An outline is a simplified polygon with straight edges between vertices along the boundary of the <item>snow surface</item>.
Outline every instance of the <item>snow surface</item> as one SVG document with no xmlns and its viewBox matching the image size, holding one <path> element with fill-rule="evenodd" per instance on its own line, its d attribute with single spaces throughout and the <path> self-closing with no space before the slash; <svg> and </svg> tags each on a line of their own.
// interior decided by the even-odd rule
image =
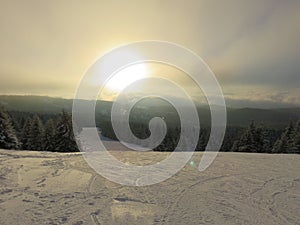
<svg viewBox="0 0 300 225">
<path fill-rule="evenodd" d="M 300 155 L 278 155 L 234 153 L 220 153 L 212 165 L 205 171 L 201 173 L 196 169 L 202 153 L 196 153 L 193 158 L 194 163 L 187 164 L 185 168 L 167 181 L 155 185 L 144 187 L 128 187 L 113 183 L 94 172 L 87 164 L 80 153 L 69 154 L 38 152 L 0 150 L 0 225 L 53 224 L 123 224 L 179 224 L 223 224 L 300 224 Z M 169 153 L 120 151 L 114 151 L 113 154 L 122 161 L 142 165 L 160 161 Z"/>
</svg>

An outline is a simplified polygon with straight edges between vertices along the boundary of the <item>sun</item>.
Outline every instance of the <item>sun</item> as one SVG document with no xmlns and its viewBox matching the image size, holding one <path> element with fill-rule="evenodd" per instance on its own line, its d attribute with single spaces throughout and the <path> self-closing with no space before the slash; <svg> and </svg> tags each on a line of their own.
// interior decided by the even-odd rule
<svg viewBox="0 0 300 225">
<path fill-rule="evenodd" d="M 135 64 L 125 68 L 119 71 L 111 78 L 107 81 L 106 86 L 108 88 L 113 91 L 117 91 L 119 92 L 121 91 L 129 85 L 135 82 L 148 76 L 150 72 L 146 64 L 142 63 L 138 64 Z"/>
</svg>

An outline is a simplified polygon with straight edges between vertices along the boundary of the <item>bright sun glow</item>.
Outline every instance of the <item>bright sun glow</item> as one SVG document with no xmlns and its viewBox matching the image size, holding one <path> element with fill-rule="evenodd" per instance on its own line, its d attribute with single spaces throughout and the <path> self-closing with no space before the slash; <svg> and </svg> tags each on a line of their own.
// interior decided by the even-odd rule
<svg viewBox="0 0 300 225">
<path fill-rule="evenodd" d="M 138 80 L 142 79 L 148 76 L 149 75 L 149 71 L 146 65 L 141 63 L 142 64 L 137 64 L 127 67 L 124 69 L 118 72 L 107 82 L 106 87 L 110 88 L 112 90 L 116 91 L 120 91 L 132 83 L 133 83 Z"/>
</svg>

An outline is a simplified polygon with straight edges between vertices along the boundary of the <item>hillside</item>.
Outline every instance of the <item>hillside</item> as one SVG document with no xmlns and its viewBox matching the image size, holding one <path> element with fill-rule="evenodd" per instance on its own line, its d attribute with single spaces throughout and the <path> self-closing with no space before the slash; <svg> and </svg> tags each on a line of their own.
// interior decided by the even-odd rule
<svg viewBox="0 0 300 225">
<path fill-rule="evenodd" d="M 290 120 L 300 120 L 300 108 L 265 109 L 245 108 L 227 108 L 228 116 L 228 124 L 234 126 L 247 126 L 252 119 L 258 123 L 263 123 L 269 126 L 278 126 L 283 127 L 288 124 Z M 1 96 L 0 98 L 0 105 L 4 106 L 7 110 L 12 111 L 30 112 L 39 113 L 57 113 L 64 109 L 71 112 L 73 99 L 67 99 L 38 96 Z M 136 118 L 141 122 L 145 122 L 154 116 L 160 115 L 167 118 L 174 123 L 178 122 L 178 116 L 174 108 L 170 105 L 160 100 L 151 99 L 149 100 L 140 102 L 133 111 Z M 96 108 L 96 118 L 110 118 L 110 113 L 112 102 L 104 101 L 98 101 Z M 209 125 L 210 117 L 210 112 L 207 107 L 199 105 L 198 108 L 198 112 L 201 124 L 205 125 Z M 184 105 L 180 106 L 184 108 Z"/>
</svg>

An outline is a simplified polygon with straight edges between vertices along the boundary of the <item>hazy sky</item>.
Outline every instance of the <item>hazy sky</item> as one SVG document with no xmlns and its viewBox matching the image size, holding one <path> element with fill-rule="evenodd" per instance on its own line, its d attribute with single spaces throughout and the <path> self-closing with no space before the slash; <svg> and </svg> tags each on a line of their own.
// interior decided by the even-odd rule
<svg viewBox="0 0 300 225">
<path fill-rule="evenodd" d="M 53 0 L 49 1 L 37 0 L 0 0 L 0 94 L 35 94 L 65 97 L 70 98 L 74 96 L 76 88 L 80 79 L 90 64 L 103 53 L 116 46 L 130 42 L 154 39 L 174 42 L 187 47 L 199 54 L 208 64 L 216 75 L 226 96 L 227 102 L 234 106 L 249 106 L 262 107 L 300 105 L 299 92 L 300 76 L 300 0 L 229 0 L 225 1 L 213 0 L 150 0 L 120 1 L 109 0 L 105 1 L 99 0 Z"/>
</svg>

